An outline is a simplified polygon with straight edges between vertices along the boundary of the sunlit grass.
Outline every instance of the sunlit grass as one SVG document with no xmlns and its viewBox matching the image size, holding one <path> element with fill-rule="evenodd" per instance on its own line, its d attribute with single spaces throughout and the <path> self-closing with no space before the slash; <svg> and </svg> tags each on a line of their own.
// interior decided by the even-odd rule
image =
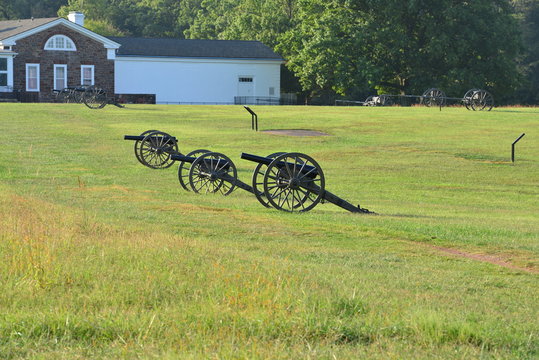
<svg viewBox="0 0 539 360">
<path fill-rule="evenodd" d="M 329 137 L 311 138 L 283 137 L 250 131 L 250 116 L 239 106 L 134 106 L 91 111 L 78 105 L 4 104 L 2 118 L 0 176 L 0 358 L 284 358 L 533 358 L 539 356 L 538 309 L 539 195 L 539 146 L 533 135 L 537 129 L 537 109 L 495 109 L 489 113 L 472 113 L 464 109 L 297 107 L 256 107 L 262 129 L 310 129 L 330 133 Z M 311 155 L 323 166 L 328 190 L 379 213 L 375 217 L 352 214 L 326 203 L 305 214 L 287 214 L 262 207 L 251 194 L 238 190 L 226 198 L 185 193 L 178 185 L 175 168 L 157 171 L 137 164 L 130 143 L 122 140 L 124 134 L 137 134 L 152 127 L 178 136 L 183 153 L 202 147 L 225 153 L 236 162 L 240 179 L 248 183 L 254 164 L 239 158 L 241 151 L 264 155 L 277 151 L 299 151 Z M 437 251 L 437 246 L 498 259 L 514 268 Z M 517 163 L 510 164 L 510 144 L 522 131 L 528 134 L 517 147 Z"/>
</svg>

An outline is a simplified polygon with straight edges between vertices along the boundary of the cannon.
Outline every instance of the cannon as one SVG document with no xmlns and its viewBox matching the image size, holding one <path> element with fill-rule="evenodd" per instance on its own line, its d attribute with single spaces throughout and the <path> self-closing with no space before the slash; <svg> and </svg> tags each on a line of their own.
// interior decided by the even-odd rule
<svg viewBox="0 0 539 360">
<path fill-rule="evenodd" d="M 236 167 L 232 160 L 222 153 L 213 152 L 200 153 L 198 157 L 175 154 L 171 155 L 172 160 L 181 161 L 183 164 L 188 163 L 192 165 L 189 168 L 188 175 L 185 175 L 185 169 L 179 166 L 178 175 L 181 183 L 185 184 L 187 179 L 190 187 L 195 193 L 218 193 L 225 196 L 230 195 L 236 186 L 253 194 L 252 187 L 238 180 Z M 186 190 L 188 188 L 182 185 Z"/>
<path fill-rule="evenodd" d="M 163 169 L 168 168 L 174 164 L 174 160 L 170 158 L 171 154 L 179 153 L 177 138 L 163 132 L 155 130 L 149 130 L 137 135 L 125 135 L 123 140 L 128 140 L 135 141 L 134 148 L 134 152 L 137 159 L 141 164 L 154 169 Z"/>
<path fill-rule="evenodd" d="M 479 111 L 485 110 L 490 111 L 494 105 L 494 100 L 492 95 L 488 92 L 484 90 L 478 89 L 471 89 L 467 91 L 462 99 L 463 103 L 468 110 Z"/>
<path fill-rule="evenodd" d="M 138 161 L 145 166 L 155 169 L 164 169 L 168 168 L 174 164 L 176 160 L 171 155 L 182 155 L 178 149 L 178 139 L 166 133 L 155 130 L 148 130 L 138 135 L 124 135 L 124 140 L 128 140 L 135 141 L 134 148 L 135 155 Z M 190 167 L 181 160 L 178 170 L 178 179 L 181 186 L 186 190 L 190 189 L 187 185 L 187 179 Z M 191 152 L 184 156 L 191 157 L 197 157 L 202 154 L 210 152 L 209 150 L 203 149 L 198 149 Z"/>
<path fill-rule="evenodd" d="M 273 158 L 256 156 L 252 154 L 242 153 L 240 158 L 268 166 L 263 175 L 263 180 L 260 184 L 256 173 L 253 177 L 253 189 L 262 184 L 265 198 L 270 205 L 279 210 L 290 212 L 307 212 L 321 202 L 329 202 L 351 212 L 369 214 L 373 212 L 350 203 L 325 189 L 325 178 L 321 167 L 315 160 L 306 154 L 298 153 L 283 153 Z"/>
<path fill-rule="evenodd" d="M 447 98 L 445 94 L 442 90 L 435 88 L 430 88 L 424 92 L 420 98 L 420 104 L 424 105 L 428 107 L 440 107 L 445 105 L 446 101 Z"/>
</svg>

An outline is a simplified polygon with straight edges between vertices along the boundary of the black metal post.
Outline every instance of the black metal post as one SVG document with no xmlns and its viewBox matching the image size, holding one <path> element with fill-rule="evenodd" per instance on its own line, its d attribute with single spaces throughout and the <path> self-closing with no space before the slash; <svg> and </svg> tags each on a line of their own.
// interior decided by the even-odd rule
<svg viewBox="0 0 539 360">
<path fill-rule="evenodd" d="M 525 136 L 525 133 L 522 133 L 512 144 L 512 160 L 513 164 L 515 160 L 515 144 Z"/>
<path fill-rule="evenodd" d="M 247 106 L 244 105 L 244 107 L 252 116 L 252 129 L 256 131 L 258 131 L 258 121 L 257 114 L 251 109 Z"/>
</svg>

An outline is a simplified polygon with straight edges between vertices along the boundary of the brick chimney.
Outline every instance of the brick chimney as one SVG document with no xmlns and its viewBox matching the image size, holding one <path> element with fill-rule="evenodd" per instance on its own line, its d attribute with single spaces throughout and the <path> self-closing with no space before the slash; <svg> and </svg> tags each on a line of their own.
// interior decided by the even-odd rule
<svg viewBox="0 0 539 360">
<path fill-rule="evenodd" d="M 84 27 L 84 22 L 85 16 L 83 13 L 74 11 L 70 11 L 68 15 L 68 20 L 77 24 Z"/>
</svg>

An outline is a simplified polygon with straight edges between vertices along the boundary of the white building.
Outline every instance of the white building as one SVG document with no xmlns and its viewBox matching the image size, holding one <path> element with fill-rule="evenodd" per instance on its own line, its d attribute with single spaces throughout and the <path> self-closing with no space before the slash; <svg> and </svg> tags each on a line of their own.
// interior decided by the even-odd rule
<svg viewBox="0 0 539 360">
<path fill-rule="evenodd" d="M 109 37 L 121 45 L 116 54 L 114 75 L 115 79 L 115 93 L 121 95 L 155 95 L 155 103 L 192 104 L 215 103 L 232 104 L 261 104 L 278 103 L 280 95 L 280 69 L 283 59 L 268 47 L 257 41 L 198 40 Z"/>
</svg>

